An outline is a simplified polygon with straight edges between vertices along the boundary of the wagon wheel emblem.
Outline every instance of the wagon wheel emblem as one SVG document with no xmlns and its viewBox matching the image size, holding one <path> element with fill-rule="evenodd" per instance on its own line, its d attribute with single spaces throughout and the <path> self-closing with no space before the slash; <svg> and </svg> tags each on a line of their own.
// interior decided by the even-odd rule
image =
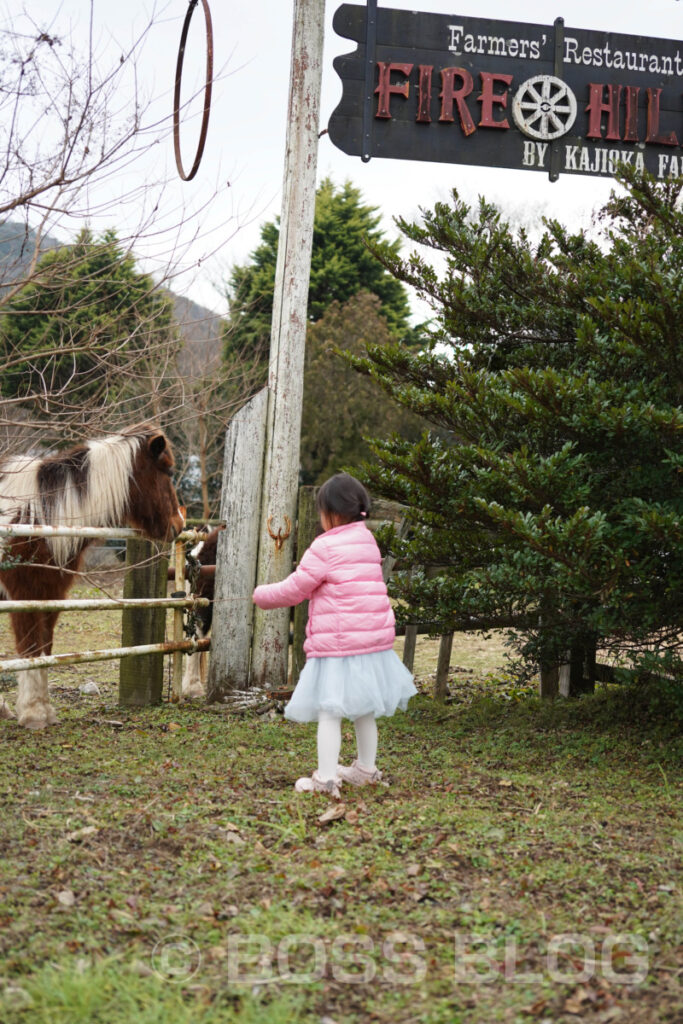
<svg viewBox="0 0 683 1024">
<path fill-rule="evenodd" d="M 521 85 L 514 98 L 512 106 L 512 114 L 517 127 L 525 134 L 533 138 L 543 140 L 553 140 L 567 133 L 574 123 L 577 112 L 576 100 L 572 91 L 562 80 L 553 76 L 540 75 L 529 79 Z"/>
</svg>

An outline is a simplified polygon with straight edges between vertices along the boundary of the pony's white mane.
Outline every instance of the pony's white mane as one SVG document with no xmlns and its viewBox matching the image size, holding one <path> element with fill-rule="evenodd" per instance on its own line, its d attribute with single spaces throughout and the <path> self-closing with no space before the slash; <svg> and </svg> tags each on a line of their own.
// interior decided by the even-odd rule
<svg viewBox="0 0 683 1024">
<path fill-rule="evenodd" d="M 87 481 L 84 493 L 80 493 L 76 481 L 70 471 L 64 487 L 50 497 L 48 516 L 45 513 L 37 477 L 42 459 L 28 455 L 15 456 L 0 467 L 0 524 L 5 525 L 15 521 L 32 525 L 106 527 L 122 525 L 128 500 L 130 481 L 134 459 L 141 442 L 140 437 L 121 434 L 87 442 L 88 454 L 85 465 Z M 77 554 L 83 543 L 79 538 L 57 537 L 46 541 L 56 563 L 63 567 Z"/>
</svg>

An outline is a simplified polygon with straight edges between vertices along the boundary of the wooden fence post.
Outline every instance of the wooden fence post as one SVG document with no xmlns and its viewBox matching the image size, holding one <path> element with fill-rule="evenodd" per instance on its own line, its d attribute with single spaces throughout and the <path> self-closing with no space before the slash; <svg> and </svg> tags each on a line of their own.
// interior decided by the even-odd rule
<svg viewBox="0 0 683 1024">
<path fill-rule="evenodd" d="M 299 490 L 297 525 L 297 546 L 296 557 L 299 562 L 305 550 L 309 547 L 316 535 L 318 520 L 315 498 L 316 490 L 315 486 L 303 486 Z M 295 687 L 305 662 L 305 656 L 303 647 L 305 636 L 305 628 L 308 616 L 308 600 L 294 607 L 291 684 Z"/>
<path fill-rule="evenodd" d="M 173 546 L 175 574 L 174 595 L 185 594 L 185 578 L 186 544 L 181 541 L 175 541 Z M 176 650 L 172 657 L 172 676 L 171 699 L 174 703 L 180 702 L 182 698 L 183 654 Z M 180 609 L 175 609 L 173 615 L 173 642 L 182 642 L 184 638 L 184 612 Z"/>
<path fill-rule="evenodd" d="M 559 682 L 560 666 L 557 662 L 542 661 L 539 667 L 539 681 L 538 696 L 543 699 L 555 699 L 559 693 Z M 541 602 L 541 613 L 539 619 L 539 626 L 543 626 L 544 621 L 552 621 L 553 617 L 551 600 L 547 595 L 543 595 Z"/>
<path fill-rule="evenodd" d="M 405 637 L 403 651 L 403 663 L 410 672 L 413 672 L 418 628 L 416 624 L 406 624 L 405 631 Z"/>
<path fill-rule="evenodd" d="M 124 598 L 146 597 L 165 597 L 167 592 L 168 559 L 160 546 L 147 540 L 128 538 L 126 548 L 126 559 L 127 571 L 124 583 Z M 161 703 L 163 688 L 164 654 L 152 655 L 132 655 L 121 658 L 119 673 L 119 704 L 127 706 L 145 706 Z M 122 619 L 122 647 L 164 642 L 166 610 L 162 608 L 138 608 L 123 608 Z"/>
<path fill-rule="evenodd" d="M 553 699 L 559 695 L 559 678 L 560 666 L 557 664 L 542 664 L 539 669 L 539 683 L 538 696 L 544 699 Z"/>
<path fill-rule="evenodd" d="M 596 674 L 596 650 L 594 643 L 574 643 L 568 653 L 568 661 L 560 665 L 559 672 L 559 694 L 565 697 L 572 697 L 594 691 Z"/>
<path fill-rule="evenodd" d="M 253 612 L 251 597 L 255 583 L 261 498 L 261 476 L 264 456 L 266 411 L 268 400 L 267 390 L 263 389 L 241 408 L 228 425 L 225 442 L 220 516 L 227 526 L 219 535 L 217 547 L 211 650 L 207 688 L 207 701 L 217 701 L 234 689 L 247 689 L 249 681 Z"/>
<path fill-rule="evenodd" d="M 442 702 L 446 696 L 447 685 L 454 633 L 442 634 L 439 650 L 435 682 L 434 691 L 434 699 Z"/>
</svg>

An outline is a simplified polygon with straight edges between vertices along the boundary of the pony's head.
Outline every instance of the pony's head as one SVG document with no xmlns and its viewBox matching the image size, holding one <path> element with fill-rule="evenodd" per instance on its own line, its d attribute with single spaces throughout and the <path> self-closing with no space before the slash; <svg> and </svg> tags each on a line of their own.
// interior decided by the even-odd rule
<svg viewBox="0 0 683 1024">
<path fill-rule="evenodd" d="M 152 539 L 169 540 L 183 530 L 185 525 L 185 515 L 181 508 L 171 479 L 174 465 L 173 453 L 165 435 L 159 430 L 142 430 L 134 428 L 129 432 L 139 438 L 139 444 L 133 458 L 126 517 L 131 527 L 139 529 Z"/>
</svg>

